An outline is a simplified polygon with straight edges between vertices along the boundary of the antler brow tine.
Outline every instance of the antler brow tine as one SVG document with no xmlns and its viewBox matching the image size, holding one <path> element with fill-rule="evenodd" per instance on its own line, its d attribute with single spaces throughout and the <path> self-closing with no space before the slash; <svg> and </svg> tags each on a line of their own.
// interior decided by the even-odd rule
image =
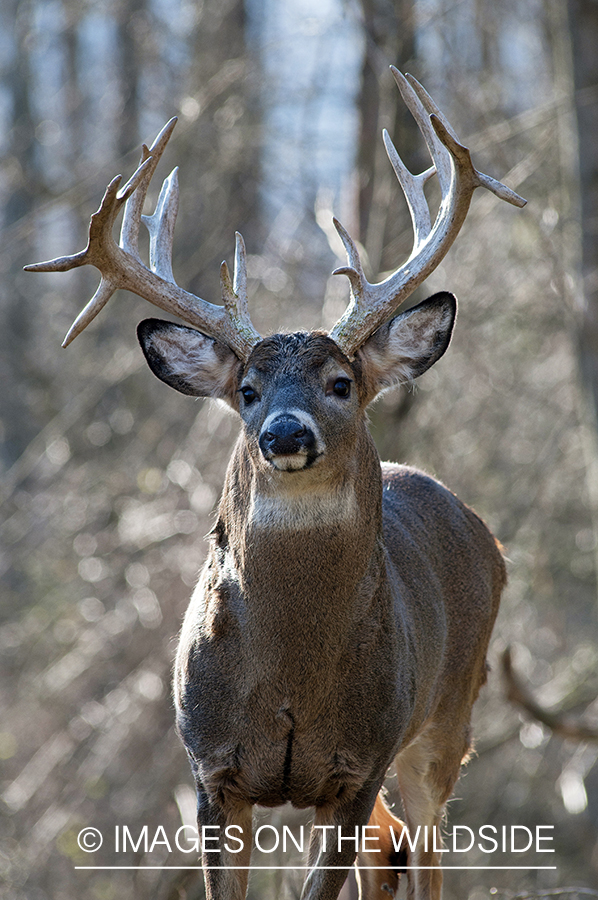
<svg viewBox="0 0 598 900">
<path fill-rule="evenodd" d="M 404 76 L 391 65 L 391 70 L 404 100 L 424 136 L 434 165 L 419 175 L 412 175 L 402 161 L 386 131 L 383 136 L 389 159 L 405 195 L 413 223 L 414 239 L 412 252 L 408 260 L 384 281 L 373 285 L 365 278 L 355 243 L 335 218 L 334 223 L 347 252 L 349 265 L 336 269 L 334 274 L 347 274 L 351 287 L 351 298 L 346 310 L 330 331 L 330 336 L 349 357 L 353 357 L 362 344 L 431 273 L 439 264 L 455 239 L 466 217 L 474 189 L 484 187 L 501 199 L 522 208 L 527 202 L 505 185 L 476 170 L 471 161 L 469 150 L 460 143 L 453 129 L 423 87 L 410 75 Z M 434 226 L 430 228 L 430 216 L 423 186 L 433 174 L 438 174 L 442 198 Z"/>
<path fill-rule="evenodd" d="M 98 268 L 101 274 L 100 284 L 94 295 L 70 328 L 62 346 L 66 346 L 89 325 L 119 287 L 131 291 L 227 345 L 243 360 L 247 359 L 253 346 L 261 339 L 250 320 L 247 307 L 245 251 L 242 239 L 238 234 L 235 261 L 235 283 L 226 297 L 224 306 L 217 306 L 181 289 L 175 282 L 172 269 L 172 244 L 179 197 L 177 168 L 163 182 L 154 214 L 147 216 L 141 215 L 149 184 L 178 119 L 173 118 L 162 129 L 150 148 L 143 144 L 140 165 L 126 184 L 120 189 L 121 175 L 110 182 L 97 212 L 91 217 L 87 247 L 78 253 L 26 266 L 25 271 L 42 272 L 67 271 L 89 263 Z M 142 262 L 138 248 L 139 230 L 142 220 L 150 234 L 149 267 Z M 124 204 L 125 207 L 119 245 L 113 235 L 114 222 Z"/>
</svg>

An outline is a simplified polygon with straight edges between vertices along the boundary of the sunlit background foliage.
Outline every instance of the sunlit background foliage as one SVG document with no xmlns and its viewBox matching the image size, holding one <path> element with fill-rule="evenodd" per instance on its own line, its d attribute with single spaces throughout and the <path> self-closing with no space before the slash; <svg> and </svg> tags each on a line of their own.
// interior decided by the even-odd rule
<svg viewBox="0 0 598 900">
<path fill-rule="evenodd" d="M 568 887 L 598 888 L 598 748 L 563 740 L 507 704 L 497 664 L 504 646 L 512 644 L 516 666 L 543 705 L 598 723 L 597 645 L 598 473 L 595 403 L 598 381 L 597 183 L 598 15 L 591 0 L 272 0 L 0 0 L 0 171 L 0 411 L 2 482 L 0 653 L 0 870 L 9 900 L 203 897 L 198 872 L 157 868 L 118 872 L 75 870 L 75 865 L 114 865 L 108 847 L 88 857 L 77 847 L 77 832 L 87 824 L 113 835 L 115 824 L 173 832 L 195 816 L 192 781 L 183 749 L 174 732 L 170 672 L 179 624 L 203 557 L 237 422 L 220 408 L 176 394 L 149 374 L 136 343 L 134 325 L 152 312 L 138 297 L 120 294 L 67 352 L 59 349 L 65 331 L 98 282 L 93 269 L 58 275 L 25 274 L 22 265 L 83 248 L 89 219 L 112 175 L 135 170 L 141 140 L 149 141 L 174 113 L 180 118 L 160 173 L 179 164 L 182 196 L 173 267 L 179 284 L 217 303 L 219 261 L 232 258 L 234 231 L 241 230 L 248 245 L 251 315 L 261 332 L 331 325 L 347 301 L 347 280 L 329 275 L 342 257 L 329 225 L 335 211 L 364 246 L 371 278 L 395 268 L 410 251 L 411 223 L 379 138 L 386 126 L 412 169 L 427 166 L 423 144 L 402 106 L 387 65 L 395 64 L 420 78 L 471 148 L 478 168 L 505 181 L 530 201 L 521 212 L 488 195 L 476 197 L 458 243 L 425 287 L 457 292 L 461 309 L 452 348 L 412 391 L 393 391 L 371 410 L 372 428 L 382 457 L 419 465 L 436 475 L 484 517 L 505 546 L 511 578 L 490 651 L 492 671 L 476 710 L 477 751 L 450 805 L 450 824 L 554 825 L 555 871 L 456 871 L 445 875 L 446 897 L 472 900 Z M 298 897 L 301 871 L 252 875 L 250 898 Z M 141 849 L 122 858 L 128 866 L 194 865 L 196 856 Z M 263 822 L 307 821 L 285 809 L 260 815 Z M 488 864 L 472 851 L 466 865 Z M 503 856 L 500 865 L 518 865 L 516 856 Z M 272 853 L 265 864 L 286 861 Z"/>
</svg>

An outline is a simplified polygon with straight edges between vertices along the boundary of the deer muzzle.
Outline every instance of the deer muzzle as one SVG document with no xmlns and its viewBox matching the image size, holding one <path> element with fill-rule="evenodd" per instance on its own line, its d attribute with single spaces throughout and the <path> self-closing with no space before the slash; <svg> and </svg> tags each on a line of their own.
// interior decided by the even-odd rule
<svg viewBox="0 0 598 900">
<path fill-rule="evenodd" d="M 260 449 L 265 459 L 277 468 L 288 471 L 302 469 L 311 465 L 319 454 L 316 448 L 316 436 L 311 428 L 294 416 L 288 415 L 281 415 L 268 422 L 267 426 L 260 435 L 259 442 Z"/>
</svg>

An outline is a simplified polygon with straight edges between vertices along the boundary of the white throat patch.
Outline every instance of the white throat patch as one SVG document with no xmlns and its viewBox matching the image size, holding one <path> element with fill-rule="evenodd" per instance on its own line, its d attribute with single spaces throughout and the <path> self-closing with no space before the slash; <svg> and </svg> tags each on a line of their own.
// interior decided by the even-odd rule
<svg viewBox="0 0 598 900">
<path fill-rule="evenodd" d="M 317 489 L 295 494 L 280 493 L 275 495 L 252 494 L 248 516 L 248 526 L 254 528 L 267 528 L 273 530 L 307 530 L 319 526 L 331 526 L 354 521 L 358 511 L 356 496 L 352 485 L 348 485 L 336 490 Z"/>
</svg>

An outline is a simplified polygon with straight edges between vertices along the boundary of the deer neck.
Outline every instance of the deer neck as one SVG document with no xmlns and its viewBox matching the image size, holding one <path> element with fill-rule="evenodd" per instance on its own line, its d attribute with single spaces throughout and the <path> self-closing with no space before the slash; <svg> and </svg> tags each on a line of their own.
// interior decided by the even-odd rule
<svg viewBox="0 0 598 900">
<path fill-rule="evenodd" d="M 377 581 L 382 561 L 381 548 L 381 478 L 379 458 L 366 427 L 358 437 L 355 451 L 340 472 L 331 473 L 317 466 L 308 472 L 291 473 L 265 472 L 253 464 L 244 441 L 240 440 L 235 449 L 229 467 L 219 513 L 219 528 L 234 558 L 234 562 L 244 594 L 249 598 L 275 594 L 292 602 L 313 601 L 314 593 L 338 600 L 345 609 L 363 581 Z"/>
</svg>

